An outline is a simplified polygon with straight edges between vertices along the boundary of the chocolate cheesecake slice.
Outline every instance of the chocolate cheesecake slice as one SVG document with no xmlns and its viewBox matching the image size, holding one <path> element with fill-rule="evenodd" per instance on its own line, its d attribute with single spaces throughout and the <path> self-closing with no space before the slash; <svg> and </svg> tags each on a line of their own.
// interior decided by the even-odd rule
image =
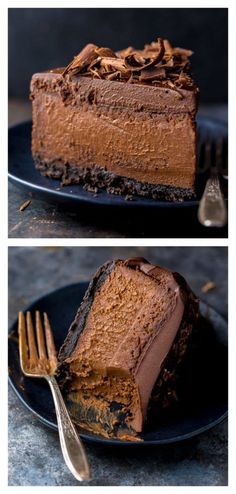
<svg viewBox="0 0 236 494">
<path fill-rule="evenodd" d="M 189 338 L 198 316 L 198 300 L 180 275 L 163 268 L 151 264 L 141 258 L 111 261 L 105 264 L 98 270 L 90 284 L 76 316 L 69 330 L 68 335 L 59 353 L 58 377 L 75 421 L 84 428 L 102 435 L 127 439 L 132 438 L 143 430 L 152 391 L 155 384 L 155 399 L 165 406 L 167 402 L 175 392 L 175 388 L 178 375 L 178 369 L 186 350 Z"/>
<path fill-rule="evenodd" d="M 161 38 L 145 47 L 141 50 L 136 50 L 131 47 L 116 53 L 110 49 L 88 44 L 66 68 L 51 70 L 33 75 L 31 83 L 30 94 L 32 102 L 33 125 L 32 136 L 32 154 L 38 170 L 48 177 L 60 179 L 62 184 L 82 183 L 89 191 L 104 188 L 110 193 L 147 196 L 155 199 L 178 200 L 193 197 L 195 190 L 196 166 L 196 127 L 195 118 L 197 109 L 198 89 L 194 83 L 190 73 L 189 58 L 192 52 L 181 48 L 173 48 L 167 40 Z"/>
</svg>

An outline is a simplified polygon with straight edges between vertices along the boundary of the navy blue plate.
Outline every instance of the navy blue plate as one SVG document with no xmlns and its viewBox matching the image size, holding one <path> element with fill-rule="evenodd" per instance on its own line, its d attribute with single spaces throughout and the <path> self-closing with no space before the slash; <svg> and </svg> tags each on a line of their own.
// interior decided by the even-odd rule
<svg viewBox="0 0 236 494">
<path fill-rule="evenodd" d="M 80 435 L 85 440 L 102 444 L 135 446 L 172 443 L 193 437 L 213 427 L 227 417 L 227 321 L 213 309 L 201 302 L 201 312 L 213 325 L 200 322 L 198 337 L 193 341 L 191 350 L 182 367 L 182 374 L 179 390 L 180 401 L 167 412 L 161 412 L 151 407 L 141 442 L 136 442 L 107 439 L 80 429 Z M 9 379 L 12 387 L 20 400 L 39 420 L 51 428 L 57 430 L 56 416 L 50 390 L 45 380 L 28 378 L 23 375 L 20 368 L 18 348 L 17 325 L 17 319 L 10 329 L 9 338 Z M 59 349 L 66 335 L 70 324 L 84 295 L 88 283 L 78 283 L 61 288 L 38 299 L 25 310 L 47 312 L 54 331 L 56 347 Z"/>
<path fill-rule="evenodd" d="M 9 130 L 9 180 L 17 186 L 29 192 L 34 196 L 49 202 L 58 203 L 75 206 L 82 204 L 130 209 L 135 209 L 178 208 L 195 207 L 199 204 L 199 199 L 177 202 L 161 201 L 140 197 L 135 197 L 132 201 L 128 201 L 122 196 L 118 196 L 113 194 L 109 194 L 104 190 L 100 190 L 96 196 L 90 192 L 84 190 L 82 185 L 75 185 L 61 186 L 60 180 L 51 179 L 47 177 L 43 177 L 35 168 L 31 152 L 31 128 L 32 124 L 30 121 L 13 126 Z M 198 143 L 202 142 L 207 133 L 210 133 L 213 139 L 220 133 L 227 142 L 227 125 L 223 122 L 204 117 L 198 117 Z M 199 151 L 199 173 L 201 170 L 201 183 L 205 182 L 205 175 L 202 171 L 202 157 Z M 202 191 L 202 187 L 200 183 L 199 197 Z"/>
</svg>

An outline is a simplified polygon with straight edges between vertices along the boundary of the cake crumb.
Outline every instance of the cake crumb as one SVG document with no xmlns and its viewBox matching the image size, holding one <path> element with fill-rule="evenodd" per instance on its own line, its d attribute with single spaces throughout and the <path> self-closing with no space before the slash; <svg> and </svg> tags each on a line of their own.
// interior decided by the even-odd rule
<svg viewBox="0 0 236 494">
<path fill-rule="evenodd" d="M 132 201 L 133 200 L 133 196 L 131 194 L 127 194 L 125 197 L 125 201 Z"/>
<path fill-rule="evenodd" d="M 201 287 L 201 291 L 204 293 L 207 293 L 212 290 L 216 288 L 216 286 L 214 282 L 209 280 L 210 281 L 208 281 Z"/>
<path fill-rule="evenodd" d="M 20 205 L 19 210 L 20 211 L 22 212 L 30 205 L 31 201 L 32 200 L 26 200 L 25 202 Z"/>
<path fill-rule="evenodd" d="M 82 187 L 88 192 L 92 192 L 90 193 L 97 194 L 98 192 L 98 187 L 90 185 L 91 184 L 86 184 Z"/>
</svg>

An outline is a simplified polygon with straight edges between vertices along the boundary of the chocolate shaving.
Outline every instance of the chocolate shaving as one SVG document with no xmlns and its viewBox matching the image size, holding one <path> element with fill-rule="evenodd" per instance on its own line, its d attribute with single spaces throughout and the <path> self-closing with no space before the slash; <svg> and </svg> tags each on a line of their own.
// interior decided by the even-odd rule
<svg viewBox="0 0 236 494">
<path fill-rule="evenodd" d="M 85 68 L 89 66 L 91 62 L 93 62 L 97 57 L 96 51 L 95 50 L 99 48 L 96 45 L 92 44 L 87 44 L 78 55 L 74 57 L 73 61 L 66 67 L 62 74 L 64 77 L 68 72 L 75 71 L 80 72 Z"/>
<path fill-rule="evenodd" d="M 131 46 L 128 47 L 122 50 L 120 50 L 117 52 L 116 53 L 119 58 L 124 58 L 134 52 L 136 50 Z"/>
<path fill-rule="evenodd" d="M 204 293 L 207 293 L 212 290 L 216 288 L 216 286 L 214 282 L 209 280 L 210 281 L 208 281 L 201 287 L 201 291 Z"/>
<path fill-rule="evenodd" d="M 113 58 L 117 58 L 117 56 L 113 50 L 109 48 L 105 48 L 101 47 L 96 49 L 95 52 L 99 57 L 106 57 Z"/>
<path fill-rule="evenodd" d="M 176 47 L 175 49 L 174 47 L 174 55 L 182 58 L 188 58 L 194 53 L 190 50 L 189 50 L 181 48 Z"/>
<path fill-rule="evenodd" d="M 105 57 L 101 59 L 100 64 L 101 67 L 105 67 L 108 71 L 107 67 L 109 67 L 109 71 L 111 67 L 122 72 L 127 72 L 127 68 L 125 65 L 124 60 L 116 58 L 117 59 Z"/>
<path fill-rule="evenodd" d="M 90 68 L 90 73 L 89 71 L 88 75 L 91 74 L 96 78 L 101 79 L 102 77 L 100 73 L 97 69 L 94 69 Z"/>
<path fill-rule="evenodd" d="M 19 210 L 19 211 L 23 212 L 31 203 L 31 200 L 26 200 L 25 202 L 20 205 Z"/>
<path fill-rule="evenodd" d="M 121 76 L 121 72 L 119 71 L 114 71 L 116 72 L 111 72 L 109 75 L 108 73 L 106 78 L 109 80 L 119 79 Z"/>
<path fill-rule="evenodd" d="M 145 63 L 145 59 L 142 57 L 137 53 L 133 53 L 125 57 L 125 64 L 129 69 L 137 71 L 137 70 L 141 70 L 144 67 Z"/>
<path fill-rule="evenodd" d="M 154 68 L 144 69 L 142 70 L 139 79 L 141 81 L 153 81 L 157 79 L 165 79 L 166 77 L 166 73 L 165 68 L 161 67 L 152 67 Z"/>
<path fill-rule="evenodd" d="M 140 71 L 144 69 L 150 68 L 158 64 L 162 59 L 164 55 L 165 51 L 163 40 L 160 37 L 157 44 L 158 46 L 158 51 L 156 54 L 156 50 L 147 50 L 146 55 L 145 53 L 145 49 L 142 56 L 140 52 L 136 52 L 125 57 L 125 63 L 127 67 L 131 70 Z"/>
<path fill-rule="evenodd" d="M 112 49 L 104 47 L 99 47 L 94 44 L 87 44 L 82 50 L 62 72 L 62 76 L 82 76 L 108 80 L 113 81 L 123 81 L 128 83 L 145 84 L 151 84 L 173 89 L 180 93 L 179 89 L 188 88 L 192 88 L 194 85 L 189 72 L 189 58 L 192 54 L 191 50 L 180 48 L 173 48 L 167 39 L 158 38 L 157 40 L 145 45 L 142 50 L 136 50 L 131 46 L 115 53 Z"/>
<path fill-rule="evenodd" d="M 165 54 L 168 55 L 168 53 L 171 57 L 173 54 L 173 48 L 169 41 L 170 40 L 164 39 L 163 41 L 165 49 Z"/>
</svg>

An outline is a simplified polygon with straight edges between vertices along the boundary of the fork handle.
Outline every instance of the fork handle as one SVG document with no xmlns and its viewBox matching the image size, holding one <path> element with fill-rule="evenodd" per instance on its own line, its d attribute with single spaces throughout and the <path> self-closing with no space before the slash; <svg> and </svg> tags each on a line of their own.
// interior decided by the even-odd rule
<svg viewBox="0 0 236 494">
<path fill-rule="evenodd" d="M 227 219 L 227 212 L 223 195 L 222 193 L 218 176 L 213 173 L 207 181 L 205 189 L 199 205 L 198 213 L 198 217 L 199 221 L 203 226 L 214 227 L 221 227 L 225 226 Z"/>
<path fill-rule="evenodd" d="M 64 459 L 69 469 L 76 479 L 80 481 L 85 480 L 90 480 L 90 471 L 85 451 L 81 441 L 67 411 L 60 389 L 54 376 L 47 376 L 46 379 L 48 381 L 54 401 L 58 425 L 59 435 L 61 447 Z"/>
</svg>

